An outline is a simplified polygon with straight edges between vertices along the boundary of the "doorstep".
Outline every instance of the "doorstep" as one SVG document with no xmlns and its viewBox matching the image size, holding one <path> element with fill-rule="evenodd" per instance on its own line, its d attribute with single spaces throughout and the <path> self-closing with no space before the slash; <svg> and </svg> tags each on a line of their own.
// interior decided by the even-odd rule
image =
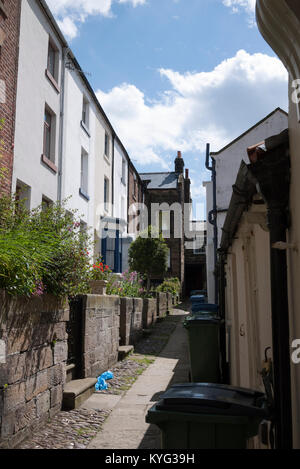
<svg viewBox="0 0 300 469">
<path fill-rule="evenodd" d="M 63 401 L 62 406 L 63 410 L 71 410 L 79 408 L 83 403 L 86 400 L 95 392 L 95 384 L 97 383 L 97 379 L 93 378 L 86 378 L 84 379 L 73 380 L 67 383 L 66 383 L 63 394 Z"/>
</svg>

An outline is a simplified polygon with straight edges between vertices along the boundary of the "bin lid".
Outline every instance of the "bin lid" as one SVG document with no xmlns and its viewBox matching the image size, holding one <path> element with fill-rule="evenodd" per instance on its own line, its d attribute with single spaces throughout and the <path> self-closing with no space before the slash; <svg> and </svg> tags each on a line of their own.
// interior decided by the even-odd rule
<svg viewBox="0 0 300 469">
<path fill-rule="evenodd" d="M 186 383 L 173 385 L 168 391 L 161 396 L 161 400 L 157 405 L 157 409 L 179 412 L 185 412 L 205 414 L 212 414 L 234 416 L 245 416 L 262 417 L 266 418 L 268 414 L 266 407 L 266 398 L 265 394 L 259 391 L 219 384 L 201 383 Z"/>
<path fill-rule="evenodd" d="M 204 302 L 205 300 L 205 296 L 203 295 L 192 295 L 190 298 L 191 302 Z"/>
<path fill-rule="evenodd" d="M 218 324 L 221 322 L 221 318 L 217 317 L 219 316 L 214 315 L 210 312 L 205 312 L 207 313 L 196 315 L 188 316 L 185 320 L 185 325 L 188 326 L 191 324 L 196 324 L 200 325 L 205 324 Z"/>
</svg>

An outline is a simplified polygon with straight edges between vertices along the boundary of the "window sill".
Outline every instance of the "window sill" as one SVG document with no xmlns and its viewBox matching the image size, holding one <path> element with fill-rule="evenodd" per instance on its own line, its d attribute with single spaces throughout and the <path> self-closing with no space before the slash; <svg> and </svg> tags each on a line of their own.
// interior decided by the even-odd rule
<svg viewBox="0 0 300 469">
<path fill-rule="evenodd" d="M 85 200 L 89 201 L 90 199 L 90 198 L 84 190 L 80 188 L 79 191 L 80 196 L 82 196 Z"/>
<path fill-rule="evenodd" d="M 45 71 L 45 74 L 47 78 L 50 82 L 54 88 L 57 93 L 60 93 L 60 89 L 58 84 L 54 77 L 52 75 L 47 68 Z"/>
<path fill-rule="evenodd" d="M 84 123 L 81 119 L 80 124 L 82 128 L 88 136 L 89 138 L 91 137 L 90 132 L 88 128 L 85 123 Z"/>
<path fill-rule="evenodd" d="M 41 160 L 43 164 L 44 164 L 56 174 L 58 171 L 58 169 L 56 165 L 48 158 L 43 154 L 41 156 Z"/>
</svg>

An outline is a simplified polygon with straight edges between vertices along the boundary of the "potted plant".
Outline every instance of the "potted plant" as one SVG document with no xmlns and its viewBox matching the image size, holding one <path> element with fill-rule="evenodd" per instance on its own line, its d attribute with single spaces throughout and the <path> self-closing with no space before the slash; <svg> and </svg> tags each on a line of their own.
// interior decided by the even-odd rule
<svg viewBox="0 0 300 469">
<path fill-rule="evenodd" d="M 91 271 L 91 278 L 89 283 L 90 285 L 91 293 L 94 294 L 105 295 L 107 286 L 108 280 L 112 272 L 108 266 L 103 262 L 102 258 L 98 258 L 95 264 L 93 264 Z"/>
</svg>

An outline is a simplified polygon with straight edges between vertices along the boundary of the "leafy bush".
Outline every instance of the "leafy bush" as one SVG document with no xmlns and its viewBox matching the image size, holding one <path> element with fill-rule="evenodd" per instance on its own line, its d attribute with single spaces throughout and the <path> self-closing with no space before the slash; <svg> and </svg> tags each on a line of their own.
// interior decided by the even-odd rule
<svg viewBox="0 0 300 469">
<path fill-rule="evenodd" d="M 116 275 L 111 276 L 108 285 L 107 290 L 107 294 L 120 296 L 121 297 L 143 297 L 145 293 L 145 289 L 143 287 L 144 279 L 135 271 L 131 272 L 126 270 L 120 277 Z"/>
<path fill-rule="evenodd" d="M 136 271 L 145 277 L 147 284 L 147 292 L 150 292 L 150 284 L 152 276 L 158 275 L 162 275 L 166 272 L 167 268 L 168 246 L 160 233 L 151 226 L 149 226 L 147 230 L 142 233 L 130 246 L 129 251 L 129 264 L 132 271 Z"/>
<path fill-rule="evenodd" d="M 38 296 L 46 292 L 59 297 L 68 296 L 73 296 L 79 293 L 85 293 L 89 291 L 90 260 L 89 256 L 90 240 L 87 232 L 79 230 L 80 223 L 75 220 L 76 211 L 69 211 L 65 210 L 65 204 L 54 204 L 47 208 L 41 206 L 29 213 L 22 204 L 14 198 L 5 198 L 1 197 L 0 203 L 0 287 L 9 293 L 15 295 Z"/>
<path fill-rule="evenodd" d="M 156 291 L 161 292 L 170 293 L 173 295 L 179 295 L 181 289 L 181 285 L 179 279 L 175 277 L 176 278 L 173 278 L 165 279 L 163 283 L 157 287 Z"/>
</svg>

